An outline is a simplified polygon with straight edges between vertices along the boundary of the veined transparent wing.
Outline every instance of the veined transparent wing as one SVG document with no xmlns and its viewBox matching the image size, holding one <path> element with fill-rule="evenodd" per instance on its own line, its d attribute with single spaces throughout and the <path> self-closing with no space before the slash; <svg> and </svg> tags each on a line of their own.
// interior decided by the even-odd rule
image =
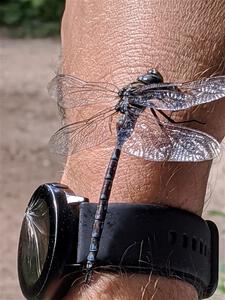
<svg viewBox="0 0 225 300">
<path fill-rule="evenodd" d="M 162 123 L 162 127 L 158 124 L 155 118 L 149 113 L 144 113 L 138 120 L 131 136 L 125 143 L 123 147 L 124 152 L 134 156 L 140 157 L 147 160 L 158 161 L 196 162 L 210 160 L 219 155 L 220 151 L 220 145 L 213 137 L 200 131 L 168 123 Z"/>
<path fill-rule="evenodd" d="M 176 111 L 186 109 L 198 105 L 214 101 L 225 97 L 225 76 L 216 76 L 196 81 L 183 83 L 168 83 L 156 84 L 142 87 L 136 91 L 138 98 L 134 99 L 134 103 L 136 102 L 147 107 L 151 107 L 155 109 Z"/>
<path fill-rule="evenodd" d="M 118 91 L 117 87 L 112 84 L 103 82 L 99 83 L 95 82 L 87 82 L 73 76 L 64 74 L 60 74 L 55 77 L 52 80 L 48 85 L 48 90 L 49 94 L 52 98 L 56 100 L 59 106 L 65 108 L 71 108 L 84 106 L 96 104 L 101 103 L 107 103 L 114 104 L 115 99 L 118 95 Z"/>
<path fill-rule="evenodd" d="M 112 127 L 115 123 L 113 119 L 114 119 L 117 113 L 111 108 L 100 112 L 90 119 L 70 124 L 63 127 L 56 132 L 51 138 L 49 143 L 52 150 L 57 153 L 68 156 L 83 150 L 99 145 L 112 138 L 115 134 L 113 135 L 114 128 Z"/>
</svg>

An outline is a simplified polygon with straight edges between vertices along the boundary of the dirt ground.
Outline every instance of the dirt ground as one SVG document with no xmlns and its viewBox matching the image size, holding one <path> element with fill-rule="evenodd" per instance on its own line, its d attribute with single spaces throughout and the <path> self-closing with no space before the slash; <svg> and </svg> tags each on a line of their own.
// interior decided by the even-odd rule
<svg viewBox="0 0 225 300">
<path fill-rule="evenodd" d="M 48 140 L 50 136 L 59 126 L 59 121 L 56 106 L 48 97 L 46 89 L 47 82 L 52 78 L 57 67 L 60 48 L 59 41 L 49 39 L 41 40 L 20 40 L 1 38 L 0 63 L 2 71 L 0 81 L 0 119 L 1 131 L 0 148 L 1 152 L 0 159 L 1 169 L 0 176 L 1 186 L 0 215 L 0 234 L 1 238 L 0 251 L 0 300 L 20 300 L 24 299 L 20 291 L 17 278 L 16 261 L 18 238 L 24 211 L 31 194 L 37 186 L 43 183 L 59 180 L 62 167 L 48 150 Z M 209 210 L 216 209 L 225 212 L 225 154 L 214 162 L 206 199 L 205 217 Z M 224 232 L 221 236 L 221 261 L 225 262 L 225 239 Z M 220 227 L 221 234 L 225 229 L 224 220 L 218 217 L 214 219 Z M 217 294 L 213 299 L 225 299 L 225 296 Z"/>
</svg>

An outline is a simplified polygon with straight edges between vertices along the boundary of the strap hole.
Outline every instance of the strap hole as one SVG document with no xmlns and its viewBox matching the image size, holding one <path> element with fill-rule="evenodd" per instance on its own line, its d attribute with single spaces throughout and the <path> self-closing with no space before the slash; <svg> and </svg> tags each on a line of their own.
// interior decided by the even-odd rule
<svg viewBox="0 0 225 300">
<path fill-rule="evenodd" d="M 204 256 L 207 256 L 207 247 L 208 246 L 204 245 Z"/>
<path fill-rule="evenodd" d="M 173 245 L 174 244 L 176 243 L 177 239 L 177 233 L 174 231 L 169 231 L 168 236 L 168 242 Z"/>
</svg>

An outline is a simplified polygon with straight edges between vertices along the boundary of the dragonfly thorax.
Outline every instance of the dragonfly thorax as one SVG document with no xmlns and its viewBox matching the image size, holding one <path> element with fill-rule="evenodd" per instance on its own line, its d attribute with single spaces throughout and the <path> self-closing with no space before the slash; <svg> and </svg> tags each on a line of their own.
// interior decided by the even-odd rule
<svg viewBox="0 0 225 300">
<path fill-rule="evenodd" d="M 129 107 L 129 102 L 127 98 L 126 97 L 122 97 L 124 98 L 121 98 L 117 104 L 116 103 L 115 110 L 123 114 L 125 114 Z"/>
<path fill-rule="evenodd" d="M 122 88 L 118 93 L 120 99 L 115 108 L 116 110 L 123 114 L 125 114 L 131 109 L 140 108 L 140 105 L 136 105 L 138 104 L 133 102 L 134 98 L 138 99 L 137 98 L 137 92 L 140 88 L 140 87 L 144 86 L 144 84 L 140 82 L 136 81 Z"/>
<path fill-rule="evenodd" d="M 132 95 L 135 90 L 136 90 L 137 86 L 140 86 L 140 83 L 135 82 L 133 83 L 132 83 L 127 86 L 126 86 L 119 90 L 118 94 L 121 100 L 122 99 L 125 97 L 133 96 Z"/>
</svg>

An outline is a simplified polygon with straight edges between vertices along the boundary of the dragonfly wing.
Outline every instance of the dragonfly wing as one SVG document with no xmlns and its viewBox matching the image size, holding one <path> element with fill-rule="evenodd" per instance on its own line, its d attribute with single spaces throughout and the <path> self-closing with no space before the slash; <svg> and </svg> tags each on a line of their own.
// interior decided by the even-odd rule
<svg viewBox="0 0 225 300">
<path fill-rule="evenodd" d="M 219 99 L 225 97 L 225 76 L 218 76 L 214 77 L 211 77 L 197 81 L 184 83 L 181 85 L 181 89 L 185 92 L 193 95 L 195 100 L 194 105 L 211 102 Z"/>
<path fill-rule="evenodd" d="M 180 83 L 166 83 L 151 85 L 142 88 L 138 91 L 139 97 L 133 102 L 138 101 L 142 106 L 150 107 L 155 109 L 176 111 L 190 108 L 197 105 L 215 101 L 221 98 L 225 97 L 225 76 L 216 76 L 192 82 Z"/>
<path fill-rule="evenodd" d="M 147 95 L 146 100 L 146 107 L 155 108 L 153 109 L 160 110 L 164 110 L 177 111 L 189 108 L 195 105 L 194 102 L 195 98 L 192 94 L 188 94 L 188 93 L 176 90 L 164 89 L 162 90 L 154 90 L 150 92 L 149 98 L 149 100 Z"/>
<path fill-rule="evenodd" d="M 112 84 L 107 83 L 103 83 L 87 82 L 73 76 L 64 74 L 60 74 L 55 77 L 52 80 L 48 85 L 48 90 L 49 94 L 52 98 L 56 100 L 59 106 L 65 108 L 71 108 L 84 106 L 91 105 L 99 103 L 108 103 L 112 104 L 113 100 L 118 96 L 118 91 L 116 91 L 116 87 Z"/>
<path fill-rule="evenodd" d="M 107 112 L 105 110 L 99 113 L 90 119 L 75 123 L 70 124 L 63 127 L 56 132 L 51 138 L 49 143 L 52 150 L 57 153 L 68 156 L 78 152 L 95 146 L 103 143 L 108 139 L 112 138 L 113 134 L 112 126 L 116 113 L 112 109 Z"/>
<path fill-rule="evenodd" d="M 131 155 L 154 161 L 167 161 L 190 162 L 195 162 L 199 161 L 210 160 L 218 156 L 220 147 L 219 143 L 211 136 L 202 132 L 181 126 L 177 126 L 167 123 L 163 123 L 161 127 L 149 114 L 148 118 L 140 117 L 130 138 L 124 143 L 123 149 L 125 152 Z"/>
</svg>

